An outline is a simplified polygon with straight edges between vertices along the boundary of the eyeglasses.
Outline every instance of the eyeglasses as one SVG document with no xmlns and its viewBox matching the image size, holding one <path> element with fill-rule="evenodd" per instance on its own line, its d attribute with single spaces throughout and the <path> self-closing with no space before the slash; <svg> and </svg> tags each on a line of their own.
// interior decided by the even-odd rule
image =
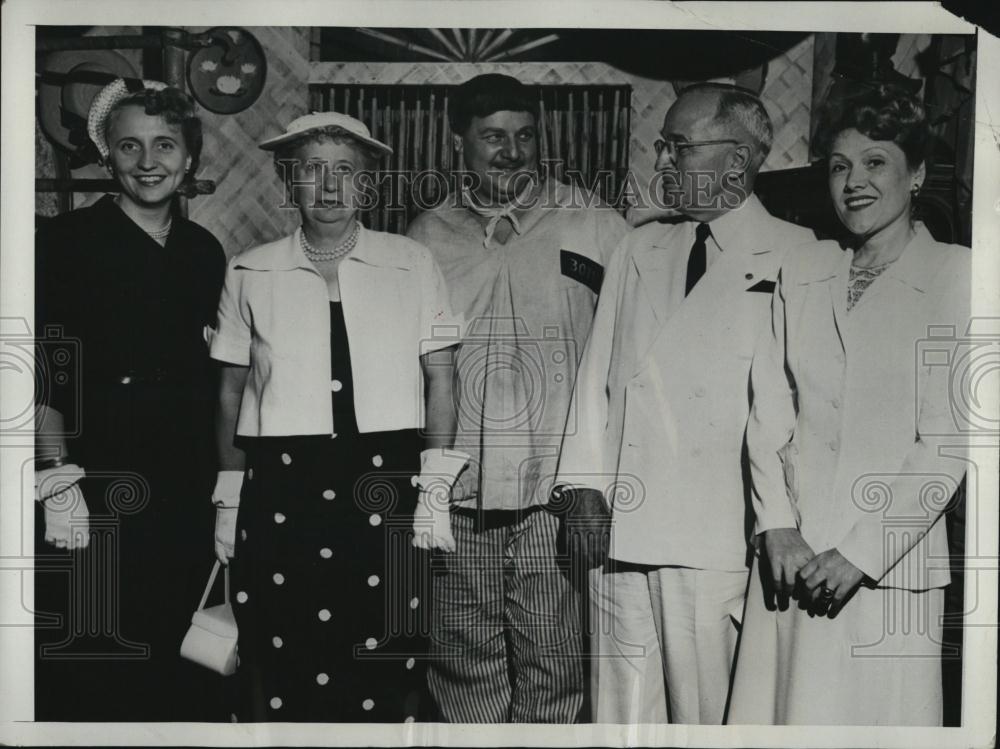
<svg viewBox="0 0 1000 749">
<path fill-rule="evenodd" d="M 675 158 L 683 151 L 695 147 L 722 144 L 739 144 L 740 141 L 729 139 L 706 140 L 696 141 L 682 141 L 675 138 L 660 138 L 654 141 L 653 146 L 658 157 L 665 150 L 669 158 Z"/>
</svg>

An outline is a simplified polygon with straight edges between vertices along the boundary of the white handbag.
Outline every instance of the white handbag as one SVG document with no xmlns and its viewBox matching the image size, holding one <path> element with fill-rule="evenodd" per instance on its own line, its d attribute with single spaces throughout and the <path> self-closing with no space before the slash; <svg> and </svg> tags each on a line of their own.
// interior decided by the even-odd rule
<svg viewBox="0 0 1000 749">
<path fill-rule="evenodd" d="M 182 657 L 212 670 L 224 676 L 232 675 L 236 670 L 238 662 L 237 653 L 238 630 L 229 597 L 229 570 L 227 565 L 224 576 L 225 600 L 223 604 L 205 608 L 206 601 L 213 587 L 221 564 L 216 561 L 209 578 L 198 608 L 192 616 L 192 623 L 183 640 L 180 651 Z"/>
</svg>

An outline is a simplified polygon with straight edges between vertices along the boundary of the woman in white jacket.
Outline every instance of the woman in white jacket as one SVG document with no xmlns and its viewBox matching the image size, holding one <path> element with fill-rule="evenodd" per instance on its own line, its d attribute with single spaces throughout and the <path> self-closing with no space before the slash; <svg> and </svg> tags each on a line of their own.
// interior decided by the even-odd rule
<svg viewBox="0 0 1000 749">
<path fill-rule="evenodd" d="M 951 397 L 952 372 L 969 319 L 970 252 L 964 247 L 939 243 L 911 215 L 912 201 L 925 179 L 924 153 L 930 137 L 921 105 L 910 95 L 883 85 L 846 99 L 827 119 L 829 186 L 837 214 L 853 239 L 846 249 L 831 241 L 817 243 L 787 256 L 774 299 L 772 326 L 757 348 L 751 374 L 754 401 L 747 429 L 758 558 L 750 587 L 728 723 L 940 725 L 942 715 L 940 634 L 945 586 L 949 583 L 947 538 L 941 515 L 967 469 L 958 424 L 962 404 Z"/>
<path fill-rule="evenodd" d="M 294 119 L 285 133 L 260 144 L 271 152 L 303 224 L 290 236 L 247 250 L 230 261 L 220 303 L 211 356 L 223 363 L 217 428 L 221 470 L 213 499 L 217 505 L 216 549 L 221 562 L 233 557 L 233 604 L 239 627 L 240 672 L 247 699 L 238 717 L 257 721 L 404 722 L 431 716 L 423 675 L 430 567 L 410 545 L 452 550 L 447 504 L 449 488 L 468 456 L 445 452 L 454 438 L 455 416 L 452 404 L 453 353 L 462 321 L 451 313 L 443 279 L 427 248 L 405 237 L 367 230 L 359 223 L 367 173 L 390 148 L 372 137 L 361 121 L 331 111 Z M 438 486 L 442 506 L 432 510 L 431 485 Z"/>
</svg>

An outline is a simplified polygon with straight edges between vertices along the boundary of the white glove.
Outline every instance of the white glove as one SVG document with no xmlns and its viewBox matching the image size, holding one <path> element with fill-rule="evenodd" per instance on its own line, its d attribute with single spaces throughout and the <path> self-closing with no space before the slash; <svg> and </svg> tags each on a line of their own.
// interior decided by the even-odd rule
<svg viewBox="0 0 1000 749">
<path fill-rule="evenodd" d="M 421 490 L 414 514 L 413 524 L 414 532 L 412 543 L 416 548 L 427 549 L 437 548 L 449 552 L 454 552 L 456 548 L 456 542 L 451 530 L 450 506 L 448 494 L 429 493 Z"/>
<path fill-rule="evenodd" d="M 89 544 L 89 510 L 78 482 L 84 477 L 84 470 L 75 464 L 66 464 L 36 472 L 35 479 L 35 500 L 42 502 L 45 526 L 44 540 L 58 548 L 70 550 L 86 548 Z"/>
<path fill-rule="evenodd" d="M 224 470 L 217 472 L 217 480 L 212 496 L 212 503 L 218 507 L 233 508 L 238 508 L 240 503 L 240 496 L 244 479 L 244 470 Z"/>
<path fill-rule="evenodd" d="M 235 556 L 235 538 L 239 504 L 244 477 L 244 471 L 229 470 L 218 472 L 216 484 L 212 496 L 212 503 L 217 506 L 216 516 L 214 545 L 217 558 L 223 565 L 228 565 L 229 560 Z"/>
<path fill-rule="evenodd" d="M 460 472 L 470 460 L 470 456 L 464 452 L 442 448 L 431 448 L 421 452 L 421 474 L 412 481 L 419 489 L 418 503 L 414 515 L 413 526 L 414 534 L 412 542 L 415 547 L 425 549 L 435 548 L 454 553 L 457 546 L 451 530 L 450 503 L 451 490 Z"/>
<path fill-rule="evenodd" d="M 215 533 L 215 552 L 218 560 L 225 566 L 235 555 L 235 538 L 239 508 L 218 507 L 216 512 Z"/>
</svg>

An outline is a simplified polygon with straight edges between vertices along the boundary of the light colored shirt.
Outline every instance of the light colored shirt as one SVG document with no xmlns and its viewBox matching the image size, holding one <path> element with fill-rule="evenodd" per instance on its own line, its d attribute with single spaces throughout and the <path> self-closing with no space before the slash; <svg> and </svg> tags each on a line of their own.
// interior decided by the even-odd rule
<svg viewBox="0 0 1000 749">
<path fill-rule="evenodd" d="M 461 311 L 468 324 L 458 358 L 458 431 L 455 446 L 473 455 L 469 470 L 460 475 L 452 497 L 458 502 L 487 509 L 517 509 L 548 502 L 563 430 L 575 427 L 568 410 L 578 363 L 590 328 L 606 260 L 629 228 L 621 216 L 608 206 L 589 206 L 580 190 L 551 180 L 542 186 L 536 203 L 513 212 L 516 223 L 504 216 L 495 223 L 487 248 L 484 241 L 492 217 L 478 215 L 467 207 L 449 203 L 421 215 L 411 224 L 408 234 L 431 249 L 445 276 L 453 308 Z"/>
<path fill-rule="evenodd" d="M 248 250 L 230 260 L 218 312 L 218 328 L 211 339 L 211 356 L 220 361 L 251 367 L 237 423 L 237 434 L 245 436 L 323 435 L 336 433 L 332 414 L 331 351 L 328 285 L 302 251 L 298 228 L 293 235 Z M 356 420 L 361 433 L 423 427 L 424 420 L 423 380 L 419 356 L 457 343 L 463 320 L 452 314 L 443 278 L 427 248 L 405 237 L 362 229 L 355 249 L 341 261 L 338 274 L 353 375 Z"/>
</svg>

